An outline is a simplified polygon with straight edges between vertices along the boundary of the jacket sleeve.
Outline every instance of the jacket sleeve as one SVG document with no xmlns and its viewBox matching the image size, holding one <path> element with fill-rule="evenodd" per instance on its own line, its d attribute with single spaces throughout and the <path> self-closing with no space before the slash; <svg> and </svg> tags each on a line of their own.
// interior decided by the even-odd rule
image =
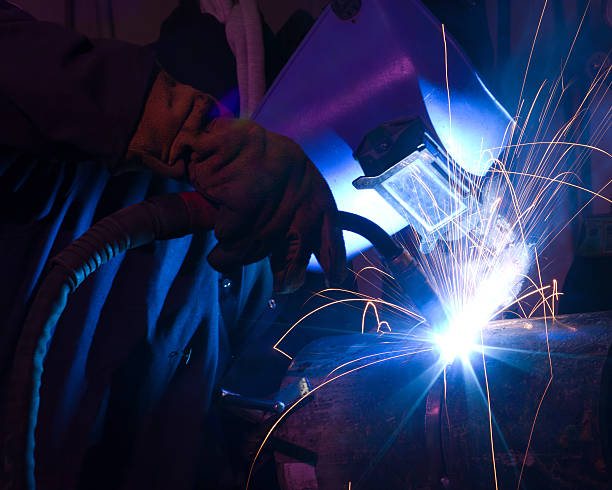
<svg viewBox="0 0 612 490">
<path fill-rule="evenodd" d="M 71 160 L 94 159 L 113 165 L 125 154 L 131 135 L 135 130 L 149 89 L 156 71 L 152 49 L 112 40 L 91 40 L 57 24 L 38 21 L 19 8 L 4 0 L 0 0 L 0 56 L 2 63 L 0 74 L 0 145 L 37 154 Z"/>
</svg>

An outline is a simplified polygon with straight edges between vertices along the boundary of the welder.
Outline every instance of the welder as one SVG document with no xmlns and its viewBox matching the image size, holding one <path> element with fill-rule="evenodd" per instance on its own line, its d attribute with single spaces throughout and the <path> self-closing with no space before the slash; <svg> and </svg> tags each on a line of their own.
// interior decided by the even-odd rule
<svg viewBox="0 0 612 490">
<path fill-rule="evenodd" d="M 437 208 L 463 210 L 470 195 L 444 173 L 453 158 L 466 171 L 483 177 L 490 165 L 468 152 L 446 156 L 445 150 L 500 146 L 510 118 L 490 95 L 456 45 L 448 39 L 452 83 L 471 103 L 453 97 L 454 136 L 460 135 L 463 146 L 454 145 L 446 128 L 447 80 L 429 59 L 446 59 L 446 40 L 438 23 L 419 2 L 368 2 L 336 1 L 327 9 L 261 103 L 264 91 L 313 23 L 305 17 L 291 17 L 301 33 L 285 40 L 287 49 L 274 51 L 255 0 L 205 0 L 182 3 L 161 28 L 171 42 L 157 42 L 157 62 L 151 50 L 108 40 L 95 42 L 52 24 L 38 22 L 6 2 L 0 2 L 0 50 L 9 69 L 0 76 L 2 167 L 2 310 L 5 314 L 0 361 L 2 392 L 2 478 L 15 487 L 64 488 L 192 488 L 205 411 L 235 345 L 246 338 L 272 290 L 293 292 L 302 282 L 312 252 L 332 284 L 341 280 L 346 251 L 337 224 L 374 242 L 411 299 L 434 294 L 413 261 L 388 235 L 410 225 L 422 236 L 421 252 L 432 250 L 449 219 L 439 220 Z M 165 212 L 151 220 L 161 238 L 185 236 L 120 253 L 143 237 L 115 240 L 116 210 L 157 207 L 170 201 L 176 214 Z M 401 169 L 411 164 L 439 189 L 440 205 L 416 206 L 408 193 L 390 200 L 377 184 L 405 179 Z M 380 55 L 372 33 L 403 36 L 378 24 L 398 9 L 416 24 L 411 36 Z M 395 82 L 372 85 L 337 118 L 335 100 L 344 100 L 348 81 L 360 88 L 361 76 L 344 76 L 354 68 Z M 192 88 L 179 60 L 183 51 L 171 41 L 181 39 L 207 48 Z M 65 251 L 79 255 L 93 235 L 102 245 L 74 266 Z M 435 303 L 417 302 L 431 325 L 441 310 Z M 188 233 L 159 233 L 187 216 Z M 48 282 L 60 268 L 70 275 L 70 284 Z M 34 328 L 40 298 L 50 309 L 39 315 L 45 328 Z M 364 248 L 349 235 L 345 245 L 352 256 Z M 297 139 L 316 163 L 317 169 L 296 144 L 266 127 Z M 414 36 L 431 48 L 426 54 L 412 41 Z M 344 209 L 362 216 L 337 213 L 334 197 Z M 473 127 L 472 107 L 479 107 L 479 124 Z M 230 113 L 253 117 L 260 123 L 232 118 Z M 56 304 L 48 298 L 57 291 L 63 299 Z M 320 63 L 323 51 L 334 63 Z M 311 125 L 303 131 L 291 119 Z M 238 84 L 239 107 L 231 84 Z M 322 8 L 325 1 L 303 1 Z M 409 62 L 387 63 L 387 58 Z"/>
<path fill-rule="evenodd" d="M 13 394 L 6 386 L 30 382 L 14 370 L 22 335 L 21 327 L 49 259 L 107 214 L 150 196 L 196 188 L 215 208 L 214 233 L 201 233 L 139 249 L 103 267 L 73 295 L 53 335 L 45 361 L 44 380 L 40 390 L 34 454 L 38 489 L 67 489 L 95 483 L 81 480 L 102 438 L 115 439 L 113 467 L 98 484 L 106 488 L 192 488 L 204 416 L 215 383 L 230 353 L 229 342 L 256 319 L 272 291 L 292 291 L 301 285 L 311 253 L 315 254 L 330 282 L 339 282 L 345 267 L 343 238 L 334 225 L 336 206 L 326 182 L 297 144 L 248 120 L 234 118 L 213 97 L 175 80 L 157 63 L 152 50 L 111 40 L 93 41 L 52 23 L 38 22 L 22 9 L 0 0 L 0 50 L 4 64 L 0 77 L 0 175 L 2 219 L 0 233 L 2 274 L 0 368 L 2 413 L 10 409 Z M 0 472 L 1 488 L 20 488 L 26 485 L 12 428 L 0 423 L 2 462 Z M 241 93 L 241 103 L 248 104 L 248 97 Z"/>
</svg>

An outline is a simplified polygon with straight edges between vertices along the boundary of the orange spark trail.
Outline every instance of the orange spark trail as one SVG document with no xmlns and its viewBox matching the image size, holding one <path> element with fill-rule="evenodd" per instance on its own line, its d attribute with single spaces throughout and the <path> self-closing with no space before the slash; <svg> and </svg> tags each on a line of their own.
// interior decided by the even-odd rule
<svg viewBox="0 0 612 490">
<path fill-rule="evenodd" d="M 480 328 L 481 342 L 482 357 L 483 365 L 483 369 L 485 380 L 486 389 L 487 397 L 488 415 L 490 435 L 490 440 L 492 459 L 493 470 L 495 485 L 495 489 L 498 490 L 498 482 L 495 457 L 494 440 L 492 424 L 492 411 L 491 407 L 489 386 L 486 365 L 483 334 Z"/>
<path fill-rule="evenodd" d="M 444 54 L 445 76 L 447 93 L 448 105 L 449 130 L 449 141 L 452 141 L 451 136 L 452 138 L 452 130 L 451 110 L 450 93 L 448 75 L 447 46 L 445 32 L 445 25 L 441 23 L 443 39 L 444 47 Z M 450 158 L 447 154 L 447 160 Z"/>
<path fill-rule="evenodd" d="M 363 273 L 368 270 L 373 270 L 380 273 L 393 280 L 395 279 L 392 275 L 386 272 L 375 266 L 364 266 L 355 274 L 356 278 L 360 278 L 362 274 Z"/>
<path fill-rule="evenodd" d="M 338 366 L 328 373 L 324 379 L 326 380 L 334 373 L 347 366 L 366 359 L 368 358 L 377 357 L 390 354 L 394 355 L 400 352 L 404 354 L 414 354 L 421 353 L 432 349 L 430 348 L 422 349 L 418 349 L 414 351 L 410 350 L 413 348 L 408 348 L 391 351 L 387 351 L 374 354 L 367 355 L 348 361 Z"/>
<path fill-rule="evenodd" d="M 364 334 L 365 332 L 365 321 L 367 313 L 369 308 L 372 307 L 372 308 L 374 312 L 377 324 L 377 328 L 379 328 L 380 324 L 380 320 L 376 306 L 373 302 L 369 301 L 366 304 L 364 309 L 363 309 L 361 325 L 361 333 Z"/>
<path fill-rule="evenodd" d="M 374 312 L 377 324 L 377 329 L 375 330 L 379 333 L 381 325 L 385 324 L 389 326 L 388 322 L 384 321 L 381 321 L 379 315 L 378 310 L 375 303 L 371 301 L 368 301 L 365 306 L 363 310 L 361 326 L 361 333 L 364 334 L 365 332 L 365 321 L 368 309 L 372 308 Z"/>
<path fill-rule="evenodd" d="M 447 401 L 447 370 L 448 366 L 445 366 L 443 372 L 443 376 L 444 398 L 445 415 L 446 415 L 448 429 L 449 433 L 451 432 L 450 417 L 449 417 Z"/>
<path fill-rule="evenodd" d="M 526 68 L 519 98 L 519 102 L 521 101 L 525 86 L 527 77 L 529 70 L 532 57 L 536 42 L 538 36 L 542 21 L 547 5 L 547 0 L 544 3 L 538 24 L 534 38 L 531 48 Z M 517 120 L 518 113 L 516 118 Z"/>
<path fill-rule="evenodd" d="M 347 292 L 361 297 L 355 298 L 350 298 L 331 301 L 331 302 L 316 308 L 302 317 L 289 328 L 278 340 L 272 348 L 290 359 L 293 358 L 278 347 L 281 342 L 288 336 L 290 332 L 307 318 L 324 309 L 332 306 L 336 304 L 341 304 L 355 302 L 370 302 L 388 306 L 408 316 L 420 321 L 424 320 L 421 316 L 410 310 L 389 302 L 379 299 L 373 298 L 369 296 L 341 289 L 330 288 L 323 291 L 332 291 Z"/>
<path fill-rule="evenodd" d="M 546 312 L 546 308 L 544 306 L 544 319 L 547 349 L 550 371 L 550 377 L 543 393 L 538 404 L 530 432 L 527 445 L 523 459 L 517 485 L 517 490 L 519 490 L 521 481 L 529 450 L 537 419 L 543 402 L 551 384 L 554 376 L 553 373 L 549 342 L 548 329 L 548 324 Z M 536 262 L 540 283 L 541 285 L 541 273 L 536 253 Z"/>
<path fill-rule="evenodd" d="M 588 149 L 599 152 L 607 156 L 612 158 L 612 154 L 598 147 L 592 145 L 586 144 L 577 143 L 560 141 L 536 141 L 532 142 L 527 142 L 521 143 L 511 144 L 501 147 L 491 147 L 480 151 L 485 152 L 495 150 L 510 148 L 518 148 L 527 146 L 542 145 L 548 145 L 552 146 L 561 145 L 568 145 L 574 147 L 580 147 Z"/>
</svg>

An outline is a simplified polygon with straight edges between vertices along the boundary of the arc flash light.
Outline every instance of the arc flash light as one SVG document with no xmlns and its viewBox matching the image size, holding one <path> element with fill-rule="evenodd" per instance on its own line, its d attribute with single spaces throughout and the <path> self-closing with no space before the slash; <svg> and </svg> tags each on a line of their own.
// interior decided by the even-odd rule
<svg viewBox="0 0 612 490">
<path fill-rule="evenodd" d="M 366 134 L 353 156 L 360 163 L 365 175 L 354 180 L 352 185 L 357 189 L 374 189 L 410 224 L 421 237 L 421 251 L 426 254 L 434 248 L 439 237 L 447 235 L 450 223 L 468 210 L 472 181 L 468 174 L 453 162 L 438 142 L 429 134 L 423 121 L 418 118 L 400 119 L 384 123 Z"/>
</svg>

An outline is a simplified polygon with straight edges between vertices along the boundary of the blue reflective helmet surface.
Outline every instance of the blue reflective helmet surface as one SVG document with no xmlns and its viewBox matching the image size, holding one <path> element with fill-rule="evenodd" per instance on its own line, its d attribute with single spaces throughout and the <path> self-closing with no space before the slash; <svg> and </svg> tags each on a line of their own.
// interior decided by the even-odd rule
<svg viewBox="0 0 612 490">
<path fill-rule="evenodd" d="M 364 172 L 352 155 L 366 133 L 382 123 L 399 118 L 420 116 L 437 136 L 451 157 L 466 171 L 479 176 L 485 175 L 505 142 L 512 119 L 486 88 L 455 41 L 446 32 L 449 92 L 446 88 L 444 45 L 441 23 L 417 0 L 364 0 L 360 13 L 351 21 L 342 21 L 327 7 L 266 95 L 252 118 L 270 130 L 289 136 L 300 144 L 327 180 L 340 209 L 359 214 L 377 223 L 389 233 L 395 233 L 410 224 L 373 189 L 356 189 L 351 183 Z M 349 257 L 370 246 L 365 239 L 347 232 L 345 238 Z"/>
</svg>

